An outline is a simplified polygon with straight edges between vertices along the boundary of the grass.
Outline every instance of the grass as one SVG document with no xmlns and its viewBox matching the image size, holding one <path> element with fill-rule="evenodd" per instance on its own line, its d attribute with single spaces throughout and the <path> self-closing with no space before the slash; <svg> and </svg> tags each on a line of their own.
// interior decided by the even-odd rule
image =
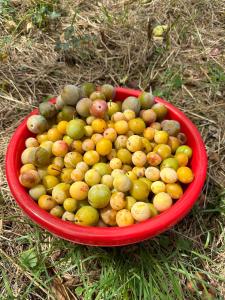
<svg viewBox="0 0 225 300">
<path fill-rule="evenodd" d="M 0 2 L 0 99 L 1 189 L 0 204 L 0 299 L 67 299 L 130 299 L 172 300 L 195 299 L 225 299 L 224 239 L 225 190 L 224 103 L 225 91 L 224 54 L 224 4 L 220 1 L 199 0 L 188 3 L 184 0 L 156 1 L 77 1 L 5 0 Z M 28 112 L 41 101 L 50 95 L 56 95 L 65 83 L 80 83 L 85 81 L 96 82 L 100 84 L 104 82 L 147 90 L 151 87 L 155 94 L 165 98 L 185 112 L 199 128 L 205 142 L 209 160 L 208 177 L 198 202 L 187 217 L 167 232 L 151 240 L 135 245 L 118 248 L 98 248 L 75 245 L 59 239 L 44 231 L 23 216 L 11 195 L 4 175 L 4 156 L 10 136 Z M 169 24 L 169 31 L 162 42 L 153 41 L 151 33 L 154 26 L 160 24 Z"/>
</svg>

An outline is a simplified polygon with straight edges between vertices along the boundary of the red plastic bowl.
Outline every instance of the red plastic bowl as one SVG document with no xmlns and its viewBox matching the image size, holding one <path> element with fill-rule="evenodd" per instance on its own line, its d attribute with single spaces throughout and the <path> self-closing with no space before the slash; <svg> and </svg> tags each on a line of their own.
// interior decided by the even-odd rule
<svg viewBox="0 0 225 300">
<path fill-rule="evenodd" d="M 139 242 L 157 235 L 171 227 L 184 217 L 190 210 L 196 201 L 202 189 L 206 177 L 207 167 L 207 157 L 204 144 L 198 130 L 188 118 L 180 111 L 172 105 L 165 101 L 156 97 L 156 101 L 165 104 L 168 109 L 168 118 L 176 120 L 180 122 L 182 131 L 187 135 L 188 143 L 193 149 L 193 155 L 191 165 L 195 175 L 194 181 L 188 186 L 183 195 L 170 209 L 153 218 L 138 224 L 122 228 L 116 227 L 109 228 L 95 227 L 84 227 L 67 222 L 57 218 L 40 208 L 34 200 L 30 197 L 25 188 L 20 185 L 18 178 L 19 174 L 19 170 L 21 166 L 21 154 L 25 147 L 25 139 L 32 135 L 28 130 L 26 126 L 27 118 L 22 122 L 15 132 L 9 144 L 6 159 L 6 173 L 9 186 L 12 193 L 17 203 L 29 217 L 43 228 L 60 237 L 69 241 L 82 244 L 100 246 L 120 246 Z M 115 99 L 122 101 L 129 96 L 138 96 L 140 91 L 123 88 L 117 88 L 116 91 Z M 31 114 L 38 114 L 36 108 Z"/>
</svg>

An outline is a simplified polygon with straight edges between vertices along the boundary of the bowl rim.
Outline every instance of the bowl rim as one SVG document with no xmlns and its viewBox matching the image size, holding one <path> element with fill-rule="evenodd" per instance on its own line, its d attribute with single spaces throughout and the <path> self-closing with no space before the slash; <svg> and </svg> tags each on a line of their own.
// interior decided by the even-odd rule
<svg viewBox="0 0 225 300">
<path fill-rule="evenodd" d="M 188 194 L 186 191 L 180 199 L 168 210 L 158 215 L 153 218 L 137 224 L 125 227 L 92 227 L 80 226 L 57 218 L 40 208 L 34 200 L 29 195 L 24 187 L 19 183 L 17 164 L 16 162 L 17 144 L 26 127 L 27 118 L 31 115 L 38 113 L 38 108 L 31 112 L 22 122 L 15 131 L 9 143 L 7 150 L 5 164 L 6 172 L 6 176 L 11 192 L 17 203 L 22 209 L 33 221 L 57 236 L 75 243 L 96 246 L 120 246 L 135 243 L 152 237 L 166 230 L 175 224 L 185 216 L 190 210 L 196 201 L 203 187 L 207 171 L 207 157 L 205 147 L 200 134 L 198 130 L 192 122 L 186 117 L 184 113 L 166 101 L 156 96 L 155 101 L 166 105 L 169 110 L 175 115 L 183 119 L 188 130 L 192 132 L 192 137 L 195 143 L 195 150 L 201 159 L 201 163 L 195 175 L 195 179 L 188 187 Z M 133 96 L 138 97 L 142 91 L 118 87 L 117 86 L 115 99 L 121 100 L 129 96 Z M 51 101 L 55 101 L 54 97 Z"/>
</svg>

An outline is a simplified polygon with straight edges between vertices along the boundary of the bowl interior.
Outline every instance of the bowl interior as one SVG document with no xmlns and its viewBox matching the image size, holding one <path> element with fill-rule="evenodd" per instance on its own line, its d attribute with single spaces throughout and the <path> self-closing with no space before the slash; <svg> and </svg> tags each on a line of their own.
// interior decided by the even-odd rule
<svg viewBox="0 0 225 300">
<path fill-rule="evenodd" d="M 187 135 L 188 140 L 187 144 L 193 149 L 193 155 L 190 163 L 196 178 L 186 189 L 183 196 L 168 210 L 153 218 L 135 225 L 122 228 L 116 227 L 108 228 L 88 227 L 84 227 L 67 222 L 56 218 L 40 208 L 34 200 L 30 197 L 25 188 L 20 185 L 18 178 L 21 165 L 21 154 L 25 147 L 25 139 L 33 135 L 27 130 L 26 123 L 27 118 L 22 122 L 15 132 L 9 144 L 6 159 L 6 173 L 9 186 L 14 197 L 18 204 L 28 216 L 42 227 L 63 238 L 73 242 L 90 245 L 111 246 L 115 246 L 124 245 L 140 241 L 158 234 L 167 229 L 179 221 L 182 217 L 186 215 L 196 201 L 204 183 L 206 175 L 207 163 L 207 159 L 205 149 L 199 132 L 189 119 L 180 111 L 169 103 L 161 99 L 156 97 L 156 102 L 164 103 L 168 109 L 168 113 L 167 118 L 179 121 L 181 125 L 181 131 Z M 128 96 L 138 96 L 140 91 L 121 88 L 117 88 L 116 93 L 115 100 L 123 100 Z M 38 114 L 37 109 L 30 114 Z"/>
</svg>

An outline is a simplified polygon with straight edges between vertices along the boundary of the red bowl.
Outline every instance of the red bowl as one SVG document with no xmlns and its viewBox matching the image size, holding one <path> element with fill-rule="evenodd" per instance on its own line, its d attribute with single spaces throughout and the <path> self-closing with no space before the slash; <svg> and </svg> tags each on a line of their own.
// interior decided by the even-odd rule
<svg viewBox="0 0 225 300">
<path fill-rule="evenodd" d="M 193 154 L 191 162 L 191 167 L 195 175 L 194 181 L 188 186 L 183 195 L 171 208 L 155 217 L 135 225 L 122 228 L 116 227 L 109 228 L 97 227 L 84 227 L 67 222 L 57 218 L 40 208 L 37 204 L 29 195 L 26 190 L 19 182 L 18 178 L 21 165 L 21 154 L 25 147 L 25 140 L 32 135 L 28 130 L 26 125 L 27 117 L 16 130 L 9 144 L 6 156 L 6 174 L 9 186 L 13 196 L 18 204 L 29 217 L 43 228 L 62 238 L 76 243 L 88 245 L 103 246 L 120 246 L 139 242 L 157 235 L 171 227 L 184 217 L 190 210 L 196 201 L 202 189 L 206 177 L 207 167 L 207 157 L 204 144 L 198 130 L 188 118 L 179 110 L 169 103 L 157 97 L 155 102 L 163 103 L 168 109 L 168 118 L 176 120 L 180 122 L 182 131 L 187 135 L 188 140 L 188 144 L 193 150 Z M 115 99 L 122 101 L 129 96 L 138 96 L 140 91 L 118 87 L 116 91 Z M 37 114 L 38 110 L 36 109 L 29 115 Z"/>
</svg>

